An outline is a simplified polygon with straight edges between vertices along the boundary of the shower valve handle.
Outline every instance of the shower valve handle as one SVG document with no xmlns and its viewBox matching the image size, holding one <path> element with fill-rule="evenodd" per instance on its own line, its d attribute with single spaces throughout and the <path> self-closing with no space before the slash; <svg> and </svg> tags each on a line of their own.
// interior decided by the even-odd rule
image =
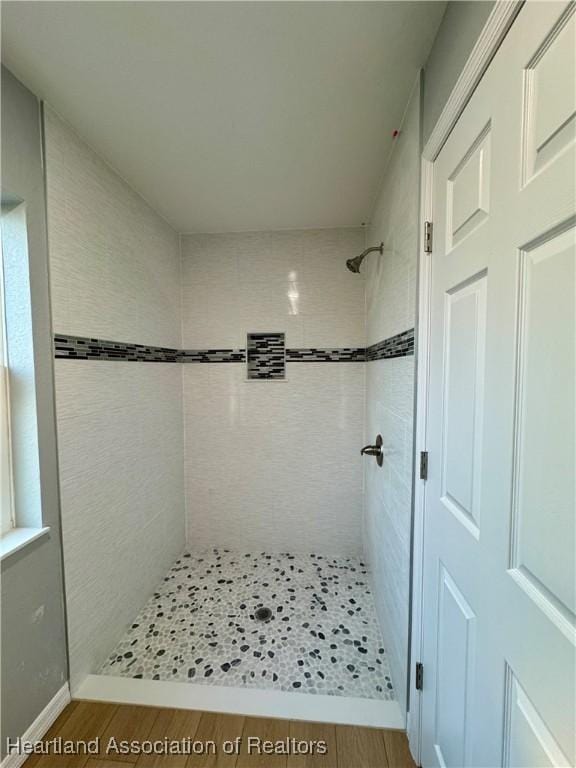
<svg viewBox="0 0 576 768">
<path fill-rule="evenodd" d="M 361 455 L 373 456 L 377 459 L 378 466 L 382 466 L 383 462 L 383 456 L 382 447 L 383 441 L 381 435 L 378 435 L 374 445 L 367 445 L 361 449 Z"/>
</svg>

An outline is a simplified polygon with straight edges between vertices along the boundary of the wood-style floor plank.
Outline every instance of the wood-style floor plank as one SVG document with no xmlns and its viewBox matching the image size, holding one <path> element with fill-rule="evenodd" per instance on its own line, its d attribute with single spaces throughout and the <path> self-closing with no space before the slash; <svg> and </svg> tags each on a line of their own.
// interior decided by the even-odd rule
<svg viewBox="0 0 576 768">
<path fill-rule="evenodd" d="M 85 768 L 126 768 L 126 763 L 124 762 L 105 760 L 98 758 L 90 758 L 85 765 Z"/>
<path fill-rule="evenodd" d="M 406 734 L 401 731 L 302 722 L 168 709 L 162 709 L 81 701 L 72 703 L 60 716 L 46 735 L 45 740 L 59 736 L 65 739 L 85 741 L 100 737 L 102 751 L 112 735 L 118 740 L 156 741 L 188 739 L 216 743 L 216 754 L 197 755 L 177 754 L 115 756 L 115 754 L 30 756 L 24 768 L 416 768 L 409 752 Z M 287 739 L 306 742 L 324 740 L 329 748 L 326 755 L 248 753 L 248 737 L 286 744 Z M 239 755 L 226 755 L 221 748 L 224 741 L 233 741 L 242 735 L 242 747 Z"/>
<path fill-rule="evenodd" d="M 177 741 L 187 738 L 194 739 L 202 713 L 195 711 L 164 709 L 159 711 L 151 731 L 148 737 L 151 741 L 161 741 L 165 739 Z M 136 763 L 137 768 L 185 768 L 188 758 L 187 754 L 174 754 L 146 755 L 142 754 Z"/>
<path fill-rule="evenodd" d="M 407 738 L 405 732 L 394 730 L 383 730 L 383 734 L 389 768 L 416 768 L 416 767 L 409 750 Z"/>
<path fill-rule="evenodd" d="M 251 718 L 246 718 L 244 726 L 241 751 L 235 768 L 287 768 L 287 756 L 283 754 L 266 754 L 255 750 L 249 751 L 249 737 L 259 738 L 262 742 L 267 741 L 274 742 L 285 739 L 289 734 L 289 721 L 274 720 L 267 718 Z"/>
<path fill-rule="evenodd" d="M 336 731 L 339 768 L 388 768 L 383 731 L 379 729 L 362 728 L 355 726 L 336 726 Z"/>
<path fill-rule="evenodd" d="M 216 746 L 216 754 L 208 753 L 204 755 L 193 755 L 189 757 L 186 768 L 235 768 L 238 756 L 235 752 L 232 754 L 225 754 L 222 748 L 225 741 L 234 742 L 236 738 L 242 734 L 245 720 L 244 716 L 215 713 L 203 713 L 195 736 L 196 740 L 204 742 L 214 742 Z"/>
<path fill-rule="evenodd" d="M 67 705 L 47 732 L 43 740 L 43 741 L 47 741 L 55 736 L 59 734 L 65 722 L 71 715 L 79 703 L 74 701 Z M 26 762 L 26 768 L 35 768 L 38 764 L 41 756 L 31 755 Z"/>
<path fill-rule="evenodd" d="M 291 721 L 289 729 L 290 737 L 298 741 L 309 742 L 325 742 L 327 749 L 325 755 L 315 751 L 308 754 L 293 754 L 289 755 L 287 763 L 288 768 L 338 768 L 336 734 L 336 730 L 334 725 L 318 723 L 313 723 L 298 721 Z"/>
<path fill-rule="evenodd" d="M 61 725 L 56 731 L 57 722 L 50 730 L 50 738 L 60 736 L 64 740 L 68 740 L 76 742 L 86 742 L 101 737 L 117 709 L 117 705 L 106 703 L 80 701 L 75 703 Z M 54 754 L 40 756 L 37 762 L 30 760 L 26 762 L 26 768 L 84 768 L 89 756 L 82 754 L 64 755 Z"/>
<path fill-rule="evenodd" d="M 124 755 L 114 750 L 119 748 L 119 741 L 132 741 L 141 742 L 148 739 L 155 721 L 160 712 L 157 708 L 128 705 L 118 706 L 101 739 L 101 750 L 98 757 L 102 760 L 106 760 L 121 763 L 136 763 L 138 755 L 133 753 Z M 117 741 L 115 746 L 111 740 Z"/>
</svg>

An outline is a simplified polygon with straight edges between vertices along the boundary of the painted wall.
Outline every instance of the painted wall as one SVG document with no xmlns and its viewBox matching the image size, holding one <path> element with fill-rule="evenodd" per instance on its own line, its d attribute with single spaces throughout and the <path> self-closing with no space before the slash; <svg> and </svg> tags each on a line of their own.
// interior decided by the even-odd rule
<svg viewBox="0 0 576 768">
<path fill-rule="evenodd" d="M 2 67 L 1 91 L 2 131 L 2 193 L 22 199 L 26 206 L 34 359 L 29 381 L 17 384 L 36 387 L 37 453 L 40 481 L 40 498 L 43 524 L 50 527 L 50 533 L 4 560 L 1 572 L 1 708 L 2 756 L 5 750 L 5 738 L 21 736 L 67 680 L 63 580 L 62 575 L 52 349 L 43 169 L 42 164 L 40 109 L 38 99 Z"/>
<path fill-rule="evenodd" d="M 73 686 L 88 672 L 95 672 L 184 545 L 182 397 L 180 366 L 173 363 L 154 363 L 60 359 L 56 361 L 56 391 L 71 674 Z M 180 266 L 178 238 L 171 228 L 47 107 L 46 112 L 46 143 L 48 222 L 54 327 L 56 333 L 169 347 L 180 347 Z"/>
<path fill-rule="evenodd" d="M 245 363 L 183 364 L 184 388 L 187 534 L 190 546 L 199 549 L 216 546 L 245 550 L 315 552 L 337 555 L 358 555 L 361 551 L 362 464 L 359 454 L 363 433 L 364 362 L 287 362 L 285 381 L 247 381 Z M 188 349 L 245 348 L 248 331 L 284 331 L 288 348 L 337 347 L 363 347 L 365 342 L 363 277 L 348 272 L 344 261 L 364 249 L 364 230 L 350 229 L 182 236 L 183 348 Z"/>
<path fill-rule="evenodd" d="M 486 0 L 482 2 L 475 0 L 457 0 L 448 3 L 425 67 L 423 122 L 423 135 L 424 143 L 428 139 L 463 68 L 494 5 L 493 0 Z"/>
<path fill-rule="evenodd" d="M 391 359 L 369 361 L 366 365 L 366 401 L 365 440 L 371 443 L 379 432 L 383 438 L 384 463 L 380 469 L 374 461 L 364 463 L 365 481 L 365 546 L 372 573 L 377 610 L 390 660 L 392 675 L 399 702 L 406 701 L 409 615 L 410 545 L 412 513 L 412 469 L 415 356 L 410 355 Z M 416 318 L 416 285 L 418 242 L 421 89 L 418 81 L 411 96 L 395 146 L 386 168 L 385 178 L 368 230 L 368 243 L 384 242 L 385 255 L 369 255 L 366 271 L 366 299 L 367 337 L 369 345 L 414 327 Z"/>
</svg>

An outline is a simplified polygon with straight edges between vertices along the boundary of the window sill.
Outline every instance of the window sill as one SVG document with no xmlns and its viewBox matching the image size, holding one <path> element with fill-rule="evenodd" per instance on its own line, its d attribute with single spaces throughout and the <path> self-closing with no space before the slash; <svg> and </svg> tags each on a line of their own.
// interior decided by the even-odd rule
<svg viewBox="0 0 576 768">
<path fill-rule="evenodd" d="M 44 527 L 40 528 L 15 528 L 6 532 L 0 536 L 0 560 L 3 560 L 13 554 L 22 549 L 32 542 L 44 536 L 50 531 L 50 527 Z"/>
</svg>

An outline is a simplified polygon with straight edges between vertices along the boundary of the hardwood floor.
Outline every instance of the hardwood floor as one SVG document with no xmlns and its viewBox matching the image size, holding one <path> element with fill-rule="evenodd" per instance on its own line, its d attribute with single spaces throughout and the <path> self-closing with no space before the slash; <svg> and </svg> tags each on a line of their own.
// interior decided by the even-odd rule
<svg viewBox="0 0 576 768">
<path fill-rule="evenodd" d="M 46 742 L 57 737 L 74 742 L 92 741 L 90 754 L 53 754 L 33 755 L 25 762 L 25 768 L 158 768 L 416 768 L 409 752 L 405 733 L 398 731 L 249 717 L 191 711 L 80 701 L 74 701 L 63 712 L 45 737 Z M 122 741 L 145 745 L 159 741 L 164 748 L 166 738 L 172 744 L 187 739 L 197 747 L 186 754 L 171 754 L 165 748 L 162 754 L 122 754 L 114 747 Z M 233 750 L 231 754 L 225 753 L 224 745 Z M 204 754 L 195 753 L 202 747 Z"/>
</svg>

